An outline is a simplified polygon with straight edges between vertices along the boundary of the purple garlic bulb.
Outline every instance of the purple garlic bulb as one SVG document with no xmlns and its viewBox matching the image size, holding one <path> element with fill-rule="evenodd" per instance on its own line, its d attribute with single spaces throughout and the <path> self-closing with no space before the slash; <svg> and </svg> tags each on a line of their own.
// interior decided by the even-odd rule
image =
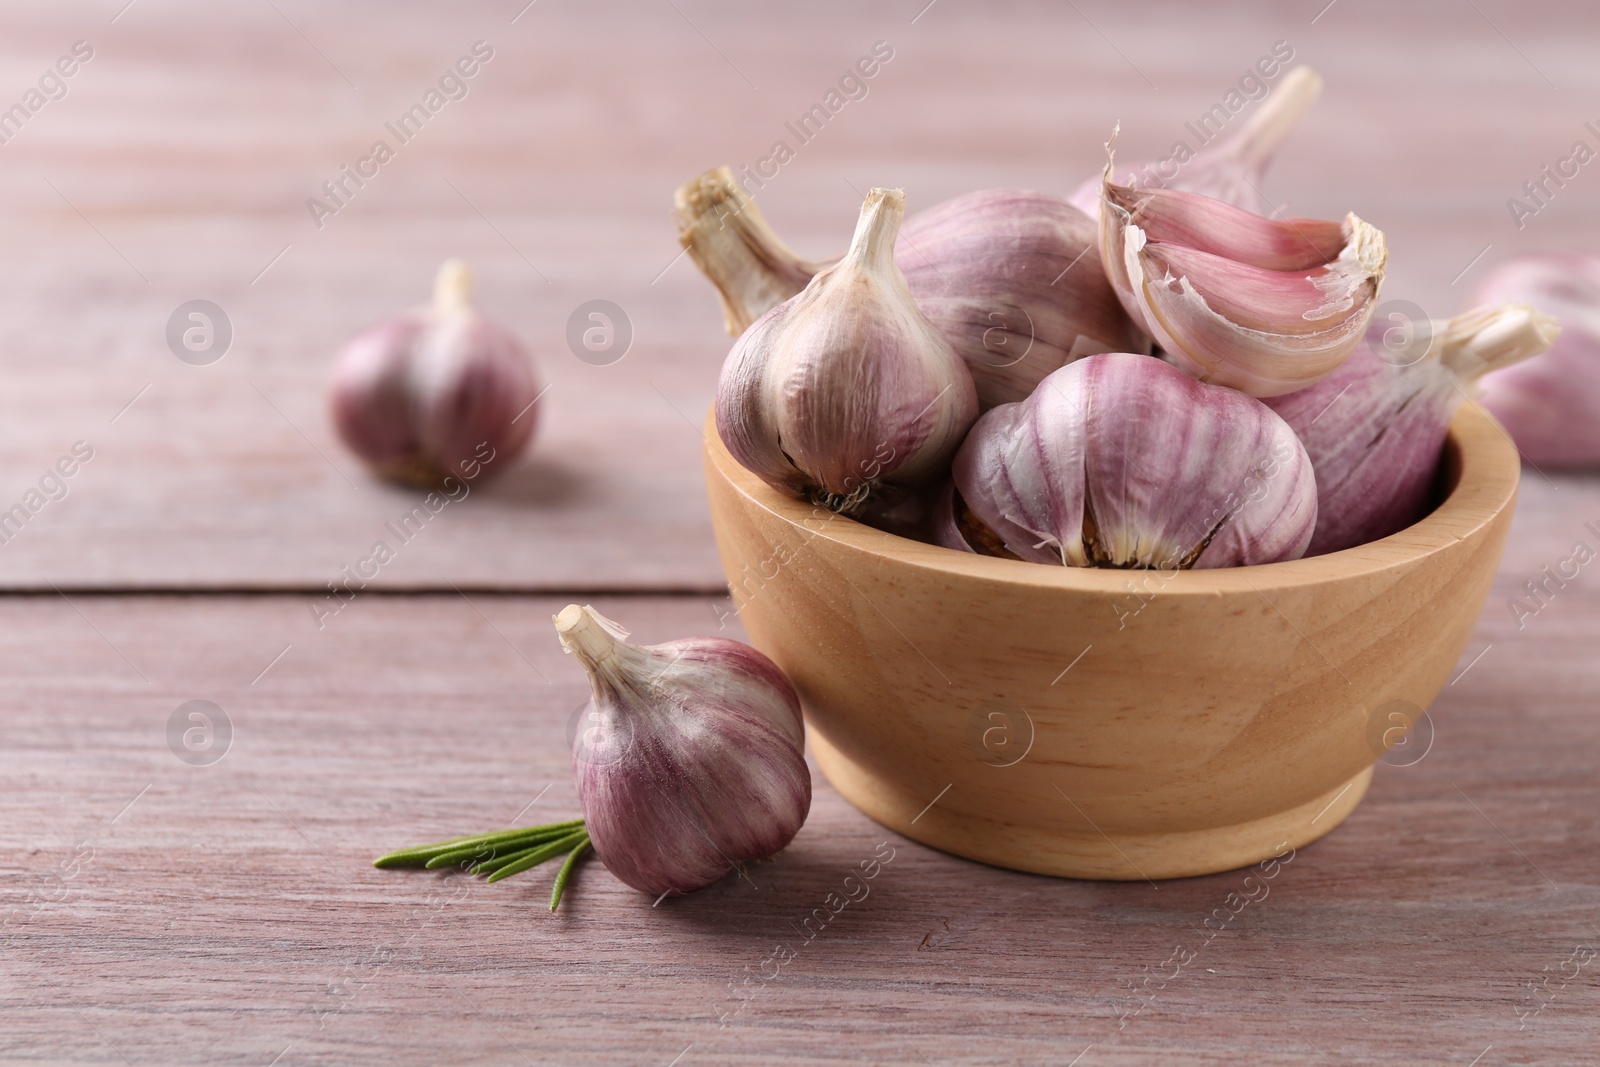
<svg viewBox="0 0 1600 1067">
<path fill-rule="evenodd" d="M 1316 490 L 1309 457 L 1289 426 L 1261 402 L 1229 388 L 1207 385 L 1154 357 L 1112 352 L 1073 362 L 1047 376 L 1028 400 L 995 408 L 979 418 L 954 460 L 954 489 L 934 523 L 945 546 L 1039 562 L 1084 567 L 1187 569 L 1259 564 L 1298 558 L 1309 543 L 1316 517 Z"/>
<path fill-rule="evenodd" d="M 940 477 L 978 411 L 973 382 L 966 365 L 915 304 L 894 258 L 895 238 L 904 209 L 904 194 L 898 190 L 873 189 L 866 199 L 849 252 L 839 263 L 815 275 L 802 292 L 767 312 L 741 335 L 724 363 L 716 398 L 716 425 L 722 441 L 739 462 L 774 487 L 846 514 L 856 512 L 879 484 L 914 485 Z"/>
<path fill-rule="evenodd" d="M 1024 190 L 988 189 L 959 196 L 906 218 L 893 255 L 919 308 L 966 362 L 983 408 L 1024 398 L 1044 375 L 1073 359 L 1098 352 L 1147 350 L 1150 342 L 1129 320 L 1105 275 L 1098 256 L 1098 213 L 1089 216 L 1058 197 Z M 724 166 L 697 177 L 678 189 L 675 214 L 682 244 L 719 292 L 729 333 L 738 334 L 766 311 L 804 289 L 810 278 L 837 260 L 811 261 L 790 250 L 765 221 L 756 205 Z"/>
<path fill-rule="evenodd" d="M 1480 375 L 1545 352 L 1560 331 L 1554 319 L 1525 304 L 1507 304 L 1467 312 L 1446 322 L 1397 325 L 1375 322 L 1360 345 L 1334 373 L 1311 387 L 1265 401 L 1300 435 L 1315 469 L 1318 500 L 1316 528 L 1307 554 L 1316 555 L 1348 548 L 1388 536 L 1421 519 L 1428 509 L 1435 474 L 1451 419 L 1461 403 L 1470 398 Z"/>
<path fill-rule="evenodd" d="M 495 471 L 508 466 L 531 438 L 538 415 L 533 406 L 540 393 L 530 357 L 516 337 L 503 327 L 479 314 L 470 304 L 470 273 L 464 263 L 452 259 L 439 268 L 432 304 L 377 322 L 361 331 L 343 349 L 335 367 L 330 392 L 334 423 L 345 444 L 384 478 L 435 487 L 447 476 L 475 478 L 492 464 Z"/>
<path fill-rule="evenodd" d="M 1592 468 L 1600 466 L 1600 256 L 1579 252 L 1525 254 L 1509 259 L 1490 270 L 1475 291 L 1476 302 L 1528 301 L 1552 313 L 1562 326 L 1562 333 L 1545 356 L 1485 375 L 1482 402 L 1508 430 L 1525 459 L 1542 468 Z"/>
<path fill-rule="evenodd" d="M 654 897 L 687 894 L 719 880 L 740 864 L 766 858 L 784 848 L 803 825 L 811 801 L 811 781 L 804 755 L 804 730 L 798 698 L 790 682 L 770 659 L 746 645 L 723 638 L 691 638 L 648 647 L 628 644 L 627 632 L 589 607 L 573 604 L 553 618 L 562 644 L 588 673 L 592 691 L 587 727 L 574 740 L 573 766 L 589 834 L 599 858 L 621 881 Z"/>
</svg>

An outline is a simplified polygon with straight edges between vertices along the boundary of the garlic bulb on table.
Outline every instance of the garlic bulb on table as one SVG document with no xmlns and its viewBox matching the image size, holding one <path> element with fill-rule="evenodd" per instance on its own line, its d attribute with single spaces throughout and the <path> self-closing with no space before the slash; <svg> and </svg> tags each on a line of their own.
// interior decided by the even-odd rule
<svg viewBox="0 0 1600 1067">
<path fill-rule="evenodd" d="M 1097 222 L 1060 198 L 1027 190 L 986 189 L 959 196 L 906 218 L 893 254 L 917 305 L 968 364 L 983 408 L 1024 398 L 1044 375 L 1074 358 L 1103 351 L 1147 350 L 1149 340 L 1131 323 L 1109 285 L 1097 256 Z M 682 243 L 718 291 L 729 333 L 738 334 L 767 310 L 803 289 L 811 277 L 836 260 L 817 262 L 801 257 L 782 242 L 725 166 L 697 177 L 678 190 L 675 213 Z"/>
<path fill-rule="evenodd" d="M 846 514 L 856 511 L 879 483 L 913 485 L 939 477 L 978 412 L 972 377 L 959 356 L 917 308 L 893 257 L 895 237 L 905 207 L 900 190 L 873 189 L 866 199 L 849 252 L 839 263 L 816 275 L 799 294 L 763 315 L 737 340 L 724 364 L 715 401 L 716 426 L 723 443 L 739 462 L 774 487 Z"/>
<path fill-rule="evenodd" d="M 1193 151 L 1184 140 L 1177 143 L 1171 155 L 1160 161 L 1125 168 L 1115 179 L 1119 184 L 1131 187 L 1173 189 L 1198 193 L 1247 210 L 1259 210 L 1264 201 L 1258 187 L 1278 148 L 1295 126 L 1303 112 L 1319 97 L 1323 80 L 1310 67 L 1302 65 L 1290 70 L 1242 125 Z M 1069 198 L 1072 204 L 1093 217 L 1098 215 L 1102 180 L 1099 176 L 1085 181 Z"/>
<path fill-rule="evenodd" d="M 811 800 L 811 781 L 803 753 L 804 731 L 798 699 L 791 684 L 769 659 L 744 644 L 721 638 L 684 639 L 650 647 L 627 644 L 625 631 L 587 606 L 570 605 L 554 617 L 561 644 L 580 662 L 591 682 L 590 727 L 575 739 L 573 761 L 588 832 L 600 861 L 624 883 L 654 896 L 690 893 L 720 879 L 739 864 L 769 857 L 787 845 L 805 820 Z"/>
<path fill-rule="evenodd" d="M 1582 252 L 1547 252 L 1515 256 L 1493 267 L 1475 288 L 1476 302 L 1528 301 L 1553 314 L 1562 326 L 1562 334 L 1543 357 L 1489 373 L 1482 379 L 1483 403 L 1503 424 L 1526 459 L 1542 468 L 1600 468 L 1600 257 Z"/>
<path fill-rule="evenodd" d="M 330 395 L 333 418 L 342 441 L 383 477 L 432 487 L 448 476 L 475 478 L 493 463 L 493 471 L 507 467 L 531 437 L 538 417 L 534 405 L 540 393 L 530 358 L 517 337 L 476 311 L 470 301 L 470 273 L 464 263 L 451 259 L 438 270 L 432 304 L 379 322 L 364 329 L 345 346 L 334 369 Z"/>
<path fill-rule="evenodd" d="M 954 460 L 953 490 L 936 522 L 947 547 L 1067 566 L 1178 569 L 1247 565 L 1299 558 L 1310 541 L 1318 507 L 1310 459 L 1289 426 L 1261 402 L 1231 389 L 1207 385 L 1151 356 L 1113 353 L 1091 356 L 1051 373 L 1028 400 L 995 408 L 980 418 Z"/>
<path fill-rule="evenodd" d="M 1351 213 L 1340 222 L 1304 219 L 1272 220 L 1198 194 L 1165 189 L 1137 189 L 1111 182 L 1112 165 L 1108 160 L 1101 198 L 1100 233 L 1102 263 L 1128 314 L 1156 340 L 1171 361 L 1203 380 L 1263 398 L 1304 388 L 1327 376 L 1355 349 L 1374 310 L 1387 259 L 1383 234 Z"/>
<path fill-rule="evenodd" d="M 1315 555 L 1360 545 L 1393 534 L 1424 516 L 1452 415 L 1472 394 L 1481 375 L 1546 352 L 1560 331 L 1554 319 L 1525 303 L 1477 309 L 1428 326 L 1422 343 L 1391 350 L 1385 346 L 1385 323 L 1375 322 L 1360 346 L 1332 375 L 1310 388 L 1265 401 L 1292 426 L 1306 447 L 1316 474 L 1318 505 L 1316 529 L 1307 554 Z"/>
</svg>

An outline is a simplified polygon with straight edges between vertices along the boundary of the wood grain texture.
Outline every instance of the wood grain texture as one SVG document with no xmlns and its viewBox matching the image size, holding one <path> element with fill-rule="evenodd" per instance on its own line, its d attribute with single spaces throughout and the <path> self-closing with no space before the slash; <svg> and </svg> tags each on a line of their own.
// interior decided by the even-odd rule
<svg viewBox="0 0 1600 1067">
<path fill-rule="evenodd" d="M 676 184 L 716 163 L 755 164 L 877 39 L 895 56 L 758 194 L 765 214 L 805 254 L 831 255 L 847 241 L 865 187 L 903 184 L 914 209 L 978 187 L 1008 185 L 1067 191 L 1099 168 L 1104 136 L 1120 118 L 1125 158 L 1159 158 L 1280 39 L 1325 74 L 1327 88 L 1263 189 L 1297 213 L 1335 217 L 1352 208 L 1389 234 L 1389 293 L 1440 315 L 1456 311 L 1477 270 L 1518 247 L 1595 244 L 1600 216 L 1587 170 L 1518 231 L 1504 201 L 1582 135 L 1600 79 L 1583 46 L 1596 17 L 1580 4 L 1518 5 L 1492 0 L 1445 15 L 1428 5 L 1253 3 L 1149 13 L 1128 5 L 934 4 L 822 4 L 791 10 L 706 2 L 579 5 L 505 3 L 313 6 L 296 0 L 256 7 L 76 1 L 8 10 L 0 40 L 0 102 L 10 106 L 78 39 L 96 54 L 0 151 L 0 505 L 16 501 L 76 439 L 93 443 L 97 458 L 0 555 L 0 588 L 311 588 L 336 578 L 413 499 L 370 481 L 334 440 L 320 395 L 331 354 L 361 324 L 422 299 L 439 260 L 458 253 L 477 265 L 484 308 L 523 332 L 551 386 L 539 439 L 525 463 L 444 515 L 376 579 L 387 588 L 714 589 L 721 582 L 704 507 L 697 434 L 727 342 L 711 290 L 679 254 L 667 213 Z M 320 230 L 305 205 L 479 38 L 497 50 L 462 100 L 452 101 Z M 163 340 L 168 315 L 194 297 L 219 302 L 236 329 L 231 352 L 208 368 L 179 363 Z M 632 351 L 612 367 L 580 363 L 564 341 L 570 313 L 595 297 L 620 303 L 635 327 Z M 1529 523 L 1555 521 L 1530 498 Z"/>
<path fill-rule="evenodd" d="M 1255 884 L 1234 873 L 1154 884 L 1066 881 L 985 867 L 923 848 L 869 822 L 818 777 L 813 814 L 789 850 L 738 878 L 660 907 L 589 865 L 556 917 L 545 911 L 550 871 L 489 886 L 445 875 L 376 871 L 366 864 L 379 850 L 508 822 L 548 785 L 524 821 L 576 813 L 562 734 L 584 696 L 580 672 L 560 655 L 547 620 L 561 600 L 512 597 L 370 597 L 318 632 L 298 597 L 37 597 L 0 602 L 7 728 L 0 750 L 1 1049 L 8 1062 L 83 1064 L 625 1063 L 1024 1064 L 1263 1063 L 1585 1063 L 1600 1032 L 1595 964 L 1562 966 L 1579 946 L 1600 947 L 1600 789 L 1593 772 L 1600 596 L 1573 586 L 1519 632 L 1499 612 L 1487 612 L 1457 678 L 1433 705 L 1434 746 L 1412 767 L 1379 766 L 1368 798 L 1342 826 Z M 185 766 L 166 747 L 167 717 L 187 699 L 215 700 L 238 729 L 230 752 L 210 767 Z M 709 600 L 597 598 L 596 606 L 649 641 L 715 629 Z M 804 923 L 885 840 L 894 853 L 860 899 L 805 937 Z M 1538 1008 L 1527 985 L 1547 980 L 1546 1007 Z M 262 677 L 256 676 L 287 642 L 294 647 Z"/>
</svg>

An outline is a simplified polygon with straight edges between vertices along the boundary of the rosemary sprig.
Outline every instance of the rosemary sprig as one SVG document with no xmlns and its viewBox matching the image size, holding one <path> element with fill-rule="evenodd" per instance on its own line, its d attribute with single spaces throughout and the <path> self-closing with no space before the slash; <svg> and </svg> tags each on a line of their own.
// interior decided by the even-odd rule
<svg viewBox="0 0 1600 1067">
<path fill-rule="evenodd" d="M 558 855 L 567 855 L 557 875 L 551 897 L 551 911 L 557 907 L 578 861 L 591 846 L 583 818 L 561 822 L 466 836 L 390 852 L 374 860 L 374 866 L 380 868 L 415 866 L 434 869 L 456 866 L 495 882 L 535 867 Z"/>
</svg>

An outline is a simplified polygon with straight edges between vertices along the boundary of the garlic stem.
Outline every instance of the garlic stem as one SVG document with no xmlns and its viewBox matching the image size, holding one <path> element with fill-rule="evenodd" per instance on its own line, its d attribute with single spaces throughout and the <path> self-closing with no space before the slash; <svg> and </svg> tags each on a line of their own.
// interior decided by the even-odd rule
<svg viewBox="0 0 1600 1067">
<path fill-rule="evenodd" d="M 867 195 L 845 258 L 859 268 L 882 272 L 892 279 L 901 279 L 900 271 L 890 269 L 894 264 L 894 247 L 905 208 L 905 195 L 902 189 L 872 188 Z M 909 297 L 909 288 L 905 287 L 902 280 L 902 286 Z"/>
<path fill-rule="evenodd" d="M 440 315 L 460 313 L 471 307 L 472 274 L 465 262 L 459 259 L 451 259 L 442 264 L 436 276 L 433 294 L 433 310 Z"/>
<path fill-rule="evenodd" d="M 1258 178 L 1303 114 L 1319 98 L 1323 79 L 1309 66 L 1301 65 L 1288 72 L 1283 79 L 1265 98 L 1246 124 L 1216 147 L 1216 151 L 1238 163 L 1243 176 Z"/>
<path fill-rule="evenodd" d="M 722 166 L 698 176 L 676 189 L 673 216 L 679 230 L 679 242 L 718 291 L 728 334 L 738 336 L 761 314 L 803 290 L 812 277 L 830 263 L 805 259 L 788 247 L 768 224 L 754 201 L 736 181 L 730 168 Z"/>
<path fill-rule="evenodd" d="M 575 655 L 591 673 L 606 661 L 617 656 L 619 647 L 628 632 L 587 605 L 570 604 L 553 617 L 558 636 L 565 651 Z"/>
<path fill-rule="evenodd" d="M 1506 367 L 1547 351 L 1562 330 L 1556 319 L 1526 303 L 1482 307 L 1457 315 L 1449 320 L 1433 348 L 1442 364 L 1453 370 L 1464 383 L 1473 382 L 1485 374 Z"/>
</svg>

